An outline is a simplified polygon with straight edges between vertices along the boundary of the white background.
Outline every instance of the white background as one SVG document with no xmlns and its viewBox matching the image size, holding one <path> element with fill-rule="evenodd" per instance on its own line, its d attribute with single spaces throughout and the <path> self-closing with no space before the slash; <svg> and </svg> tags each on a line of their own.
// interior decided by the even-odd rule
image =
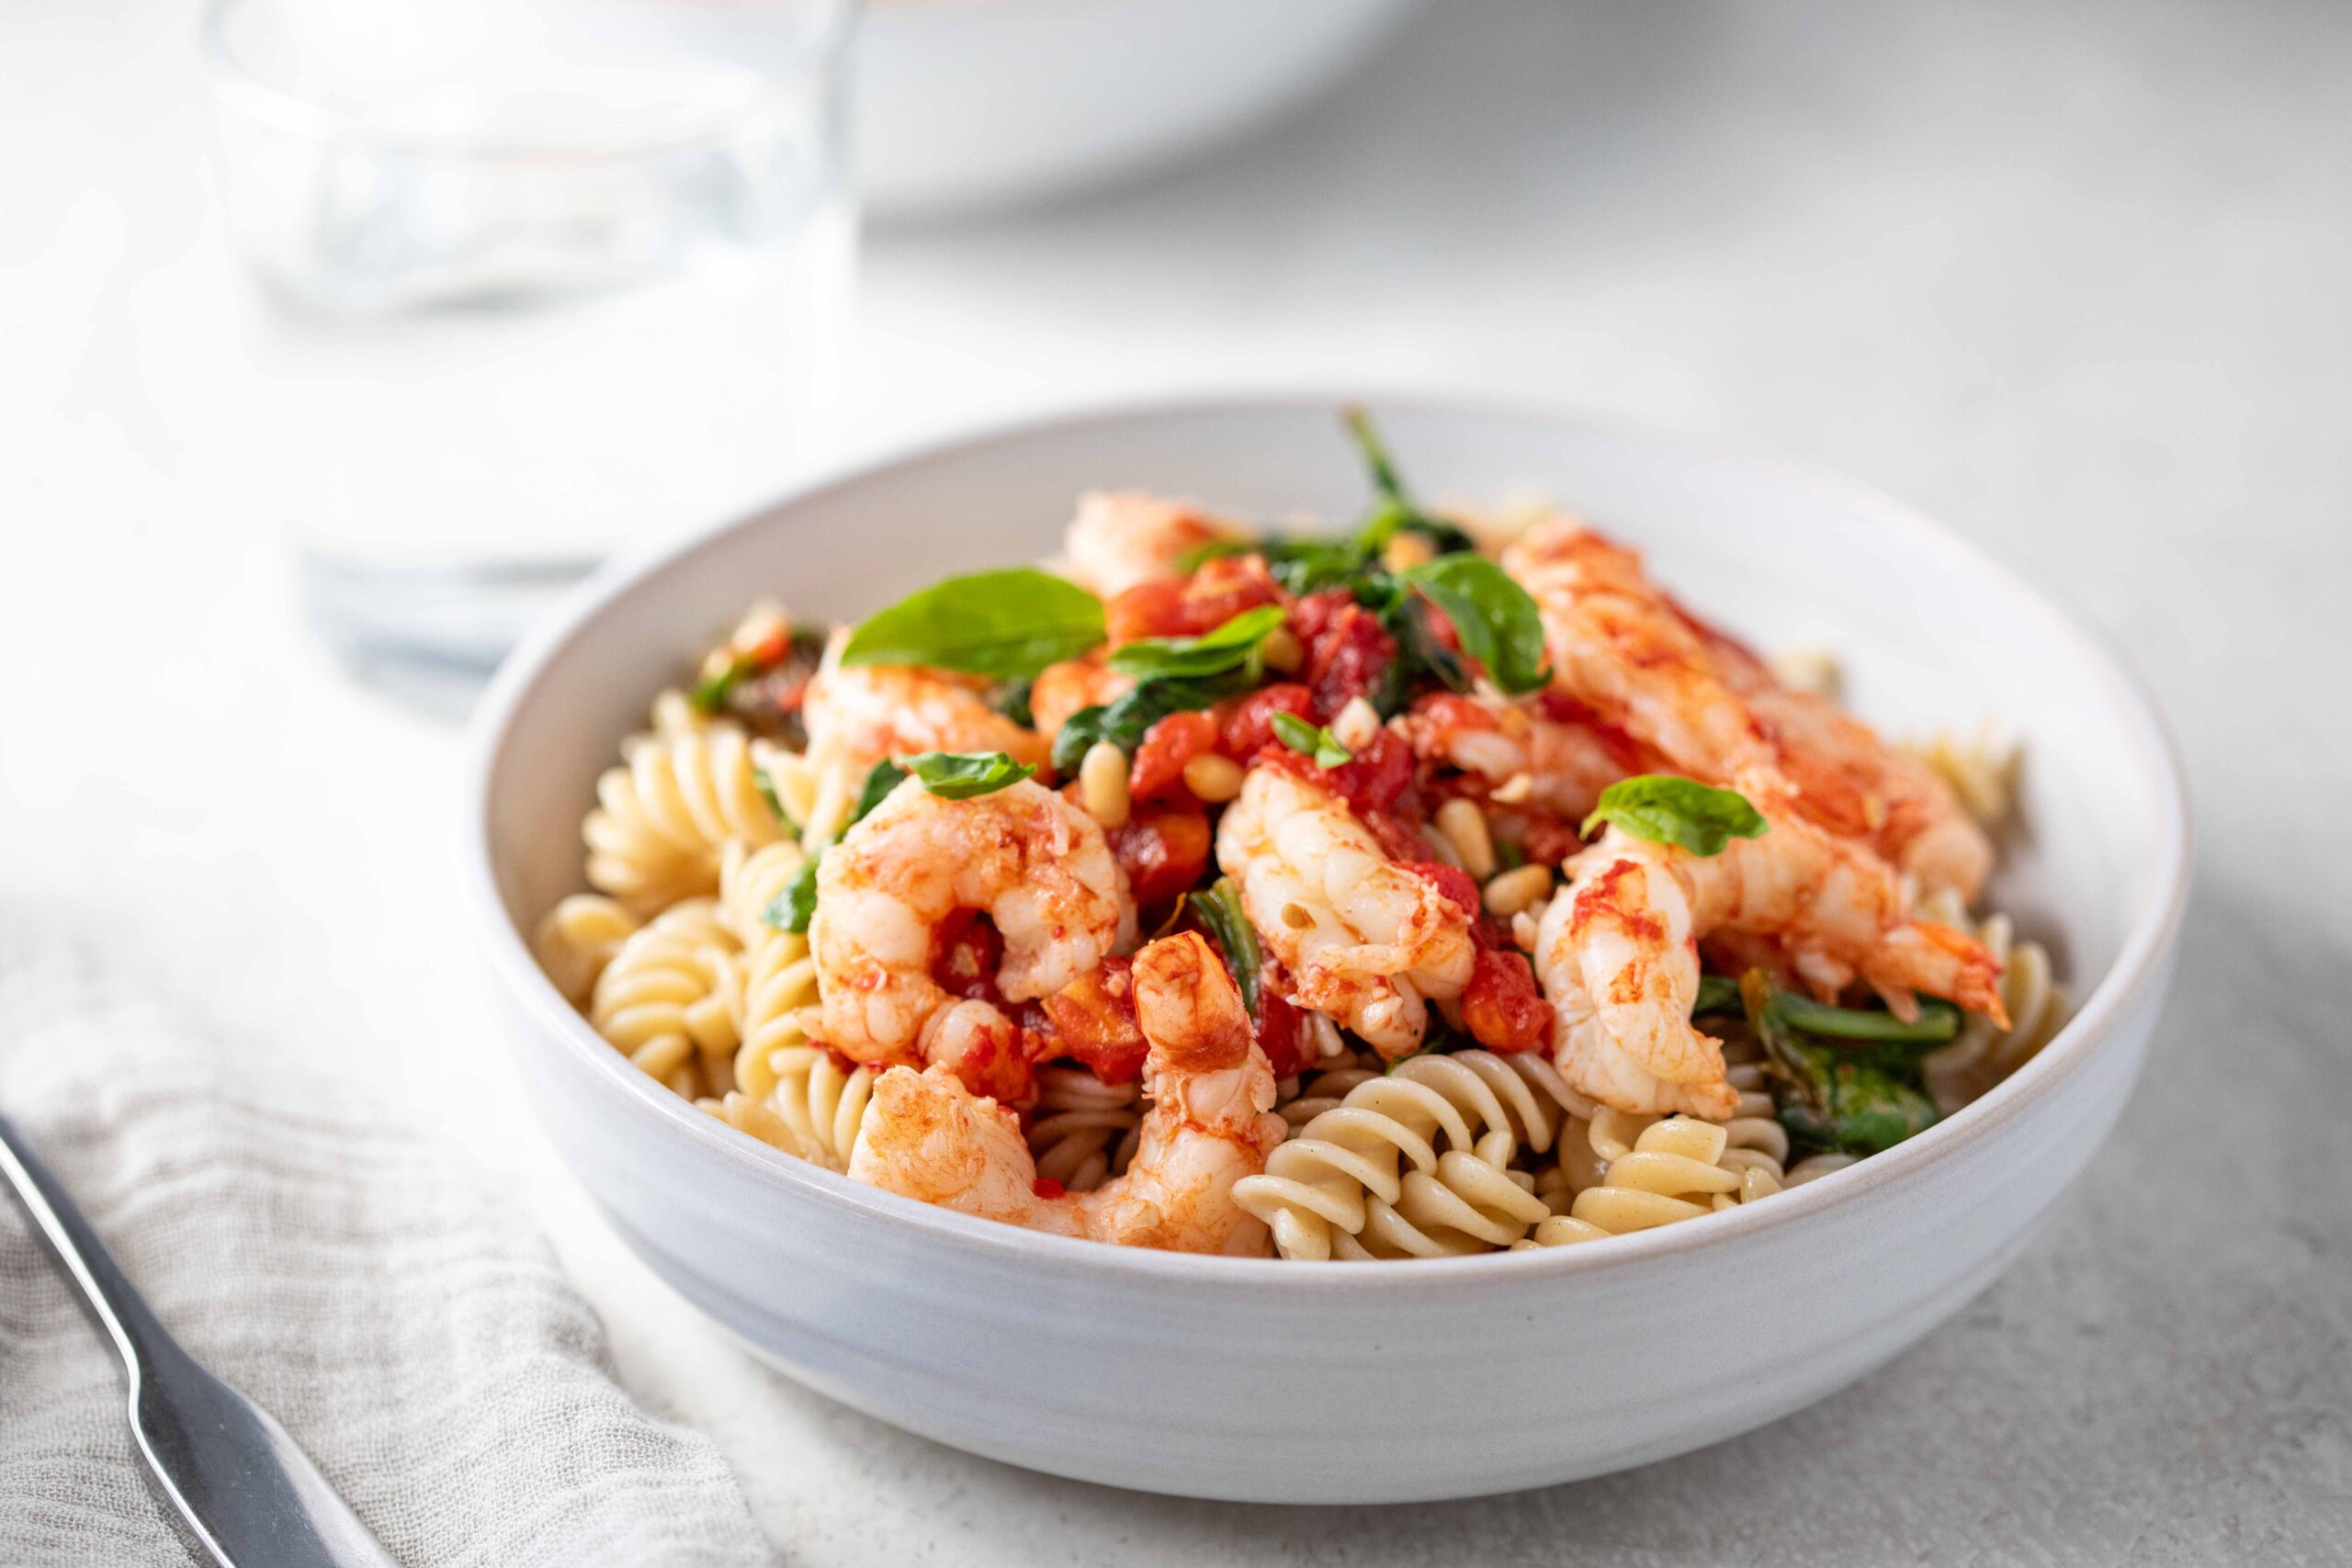
<svg viewBox="0 0 2352 1568">
<path fill-rule="evenodd" d="M 854 434 L 861 444 L 1108 392 L 1314 382 L 1496 392 L 1756 445 L 1851 472 L 1925 508 L 2052 589 L 2127 651 L 2166 707 L 2192 769 L 2202 850 L 2176 1003 L 2117 1138 L 2017 1269 L 1928 1343 L 1860 1386 L 1759 1434 L 1630 1475 L 1476 1505 L 1321 1512 L 1164 1502 L 1030 1476 L 897 1435 L 753 1367 L 667 1296 L 587 1217 L 514 1101 L 456 891 L 459 735 L 345 683 L 301 632 L 274 519 L 241 509 L 205 450 L 220 267 L 182 0 L 10 0 L 0 51 L 0 896 L 106 939 L 223 1029 L 276 1033 L 443 1124 L 544 1217 L 607 1323 L 631 1387 L 721 1440 L 771 1534 L 806 1563 L 1283 1562 L 2341 1562 L 2352 1558 L 2352 841 L 2343 808 L 2352 770 L 2352 12 L 2330 4 L 1582 5 L 1442 0 L 1363 73 L 1299 118 L 1219 159 L 1111 195 L 967 228 L 878 232 L 867 245 Z"/>
</svg>

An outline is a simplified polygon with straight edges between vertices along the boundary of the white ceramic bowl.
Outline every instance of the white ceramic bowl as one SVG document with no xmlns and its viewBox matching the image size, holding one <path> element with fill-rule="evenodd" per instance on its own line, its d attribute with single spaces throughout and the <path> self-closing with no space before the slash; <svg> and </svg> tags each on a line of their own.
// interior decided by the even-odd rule
<svg viewBox="0 0 2352 1568">
<path fill-rule="evenodd" d="M 758 592 L 775 592 L 805 614 L 851 618 L 944 572 L 1045 553 L 1081 487 L 1139 486 L 1197 496 L 1251 516 L 1353 515 L 1365 489 L 1327 402 L 1250 401 L 1114 412 L 1020 428 L 870 467 L 602 579 L 506 669 L 482 716 L 476 886 L 537 1111 L 607 1216 L 651 1267 L 717 1321 L 797 1377 L 859 1410 L 956 1447 L 1068 1476 L 1180 1495 L 1271 1501 L 1394 1501 L 1488 1494 L 1657 1461 L 1772 1419 L 1872 1371 L 1949 1316 L 2015 1258 L 2109 1130 L 2135 1077 L 2166 982 L 2186 889 L 2187 829 L 2178 768 L 2145 702 L 2098 646 L 2018 580 L 1909 512 L 1839 483 L 1552 418 L 1398 405 L 1374 410 L 1409 478 L 1432 499 L 1548 492 L 1641 547 L 1679 594 L 1767 647 L 1825 641 L 1843 654 L 1859 707 L 1904 729 L 1992 712 L 2025 739 L 2024 840 L 2008 845 L 1996 897 L 2052 944 L 2080 1008 L 2059 1039 L 1985 1099 L 1893 1151 L 1750 1208 L 1566 1249 L 1371 1267 L 1170 1256 L 1030 1234 L 885 1196 L 768 1149 L 671 1097 L 600 1041 L 534 967 L 523 933 L 579 876 L 578 821 L 619 738 Z"/>
<path fill-rule="evenodd" d="M 1033 197 L 1161 163 L 1252 124 L 1333 79 L 1371 48 L 1409 8 L 1413 0 L 883 0 L 865 8 L 858 45 L 856 131 L 862 192 L 871 209 L 887 216 L 967 209 Z"/>
</svg>

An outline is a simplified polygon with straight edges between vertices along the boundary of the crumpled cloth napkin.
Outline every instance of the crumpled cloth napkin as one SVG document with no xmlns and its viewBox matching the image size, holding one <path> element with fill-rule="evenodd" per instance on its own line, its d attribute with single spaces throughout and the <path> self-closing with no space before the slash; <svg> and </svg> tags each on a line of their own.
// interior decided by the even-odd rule
<svg viewBox="0 0 2352 1568">
<path fill-rule="evenodd" d="M 277 1416 L 401 1562 L 411 1566 L 725 1568 L 773 1562 L 729 1472 L 709 1442 L 639 1409 L 615 1381 L 599 1323 L 528 1224 L 454 1156 L 371 1109 L 363 1086 L 206 1035 L 81 948 L 0 925 L 0 1103 L 29 1135 L 166 1325 L 198 1358 Z M 0 1196 L 0 1564 L 184 1568 L 189 1560 L 146 1489 L 127 1432 L 117 1370 L 12 1202 Z"/>
</svg>

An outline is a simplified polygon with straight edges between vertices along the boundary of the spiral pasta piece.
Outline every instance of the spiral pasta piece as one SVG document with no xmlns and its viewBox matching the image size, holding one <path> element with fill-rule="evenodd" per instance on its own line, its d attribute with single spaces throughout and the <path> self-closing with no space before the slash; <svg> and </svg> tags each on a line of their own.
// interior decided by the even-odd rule
<svg viewBox="0 0 2352 1568">
<path fill-rule="evenodd" d="M 588 1010 L 591 1022 L 604 1037 L 642 1070 L 685 1098 L 694 1099 L 722 1084 L 737 1043 L 742 978 L 739 943 L 719 917 L 716 900 L 697 897 L 669 908 L 624 941 L 595 981 Z"/>
<path fill-rule="evenodd" d="M 541 920 L 535 932 L 534 950 L 544 972 L 575 1008 L 582 1007 L 588 1000 L 600 976 L 625 942 L 639 929 L 640 920 L 611 898 L 596 894 L 577 894 L 564 899 Z"/>
<path fill-rule="evenodd" d="M 2018 939 L 2011 919 L 2000 912 L 1973 921 L 1956 896 L 1947 890 L 1921 902 L 1921 916 L 1972 933 L 2003 966 L 2000 991 L 2012 1025 L 2004 1031 L 1984 1015 L 1968 1014 L 1957 1040 L 1927 1056 L 1922 1065 L 1925 1081 L 1939 1114 L 1951 1114 L 1988 1090 L 2038 1053 L 2063 1027 L 2070 1006 L 2064 991 L 2056 982 L 2050 955 L 2040 942 Z"/>
<path fill-rule="evenodd" d="M 740 1090 L 728 1094 L 717 1106 L 717 1113 L 734 1127 L 798 1157 L 837 1172 L 845 1170 L 878 1075 L 869 1066 L 846 1062 L 820 1045 L 805 1043 L 772 1051 L 763 1063 L 773 1080 L 764 1093 L 756 1096 Z"/>
<path fill-rule="evenodd" d="M 754 847 L 780 839 L 783 825 L 761 787 L 749 739 L 735 726 L 714 722 L 697 730 L 634 737 L 624 748 L 625 762 L 604 773 L 597 782 L 598 807 L 584 819 L 582 835 L 589 851 L 587 874 L 592 885 L 642 917 L 677 901 L 718 891 L 721 845 L 732 839 Z"/>
<path fill-rule="evenodd" d="M 1086 1067 L 1056 1065 L 1038 1071 L 1038 1102 L 1028 1119 L 1027 1138 L 1040 1178 L 1060 1183 L 1069 1191 L 1090 1191 L 1123 1170 L 1136 1149 L 1141 1115 L 1138 1084 L 1105 1084 Z"/>
<path fill-rule="evenodd" d="M 1429 1256 L 1508 1245 L 1550 1212 L 1532 1192 L 1532 1179 L 1515 1179 L 1508 1168 L 1524 1134 L 1550 1137 L 1550 1125 L 1526 1079 L 1485 1051 L 1414 1056 L 1347 1089 L 1338 1104 L 1313 1116 L 1269 1157 L 1264 1174 L 1243 1179 L 1233 1190 L 1236 1202 L 1270 1226 L 1280 1255 L 1292 1258 Z"/>
<path fill-rule="evenodd" d="M 1947 728 L 1937 731 L 1925 740 L 1907 743 L 1902 748 L 1940 776 L 1981 825 L 1992 829 L 2006 820 L 2013 809 L 2020 750 L 2017 742 L 2000 738 L 1988 719 L 1968 734 Z"/>
</svg>

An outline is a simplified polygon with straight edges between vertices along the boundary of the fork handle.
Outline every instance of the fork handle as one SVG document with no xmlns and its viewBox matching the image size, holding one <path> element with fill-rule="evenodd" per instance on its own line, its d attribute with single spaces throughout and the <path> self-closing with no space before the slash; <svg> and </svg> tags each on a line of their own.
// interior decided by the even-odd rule
<svg viewBox="0 0 2352 1568">
<path fill-rule="evenodd" d="M 128 1374 L 135 1375 L 142 1358 L 176 1345 L 113 1259 L 60 1182 L 8 1117 L 0 1113 L 0 1172 L 43 1246 L 74 1286 L 79 1302 L 97 1330 L 115 1347 Z"/>
</svg>

